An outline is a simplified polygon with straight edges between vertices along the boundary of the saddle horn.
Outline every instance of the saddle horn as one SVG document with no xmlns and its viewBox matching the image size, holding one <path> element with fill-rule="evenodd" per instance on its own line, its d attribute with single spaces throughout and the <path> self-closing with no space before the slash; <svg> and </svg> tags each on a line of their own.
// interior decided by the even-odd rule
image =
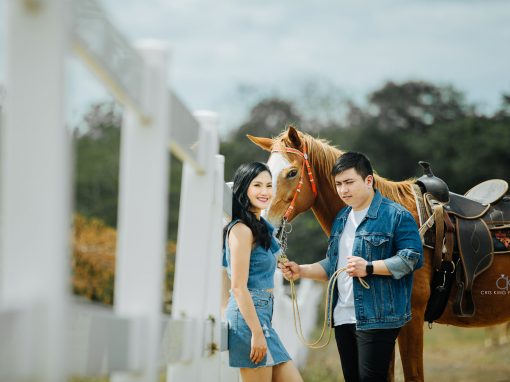
<svg viewBox="0 0 510 382">
<path fill-rule="evenodd" d="M 417 179 L 416 183 L 419 185 L 423 192 L 427 192 L 432 194 L 438 201 L 445 203 L 449 203 L 449 189 L 447 184 L 441 179 L 437 177 L 433 174 L 432 167 L 429 162 L 422 161 L 418 161 L 423 170 L 424 175 Z"/>
</svg>

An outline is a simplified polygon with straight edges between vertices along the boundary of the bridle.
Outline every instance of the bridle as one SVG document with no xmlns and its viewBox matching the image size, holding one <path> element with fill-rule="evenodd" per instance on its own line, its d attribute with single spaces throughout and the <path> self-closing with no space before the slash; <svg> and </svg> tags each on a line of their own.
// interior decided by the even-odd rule
<svg viewBox="0 0 510 382">
<path fill-rule="evenodd" d="M 306 165 L 307 170 L 310 183 L 314 194 L 314 198 L 317 198 L 318 193 L 316 184 L 314 180 L 312 171 L 308 156 L 307 149 L 305 144 L 303 144 L 303 152 L 293 148 L 285 147 L 282 149 L 277 148 L 273 148 L 271 152 L 276 152 L 281 153 L 283 152 L 296 154 L 302 157 L 303 160 L 300 179 L 291 202 L 288 208 L 283 217 L 285 223 L 294 209 L 298 195 L 301 191 L 303 184 L 304 170 Z"/>
</svg>

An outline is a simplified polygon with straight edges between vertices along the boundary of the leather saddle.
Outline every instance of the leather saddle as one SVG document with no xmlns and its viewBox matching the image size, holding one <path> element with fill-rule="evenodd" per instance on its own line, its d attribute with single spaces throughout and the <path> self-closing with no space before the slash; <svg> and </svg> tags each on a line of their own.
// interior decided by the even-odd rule
<svg viewBox="0 0 510 382">
<path fill-rule="evenodd" d="M 427 308 L 435 306 L 434 320 L 438 318 L 444 309 L 449 295 L 452 279 L 455 274 L 457 292 L 453 307 L 455 315 L 469 318 L 476 312 L 471 290 L 476 278 L 491 266 L 495 252 L 493 231 L 510 229 L 510 195 L 505 195 L 508 189 L 508 184 L 505 180 L 494 179 L 483 182 L 462 195 L 450 192 L 445 182 L 433 175 L 430 163 L 420 162 L 424 170 L 424 175 L 416 181 L 423 195 L 423 204 L 422 209 L 425 213 L 427 220 L 420 229 L 425 246 L 434 249 L 433 265 L 435 273 L 432 283 L 432 289 L 442 291 L 441 303 L 430 301 Z M 428 322 L 433 321 L 429 316 Z M 435 297 L 432 292 L 431 299 Z M 435 230 L 429 229 L 435 226 Z"/>
</svg>

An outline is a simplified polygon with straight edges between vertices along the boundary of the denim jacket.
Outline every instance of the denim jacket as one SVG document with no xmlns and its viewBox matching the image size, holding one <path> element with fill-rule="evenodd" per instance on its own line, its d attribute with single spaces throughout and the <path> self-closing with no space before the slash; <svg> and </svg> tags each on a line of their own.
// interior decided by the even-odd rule
<svg viewBox="0 0 510 382">
<path fill-rule="evenodd" d="M 368 261 L 383 260 L 393 276 L 371 275 L 367 276 L 363 279 L 370 285 L 370 289 L 363 288 L 357 277 L 353 277 L 353 288 L 356 322 L 356 326 L 358 330 L 393 328 L 397 328 L 402 326 L 411 319 L 411 295 L 413 280 L 413 271 L 421 267 L 423 263 L 423 249 L 416 222 L 410 212 L 400 205 L 384 197 L 376 190 L 375 194 L 366 216 L 357 228 L 355 236 L 352 255 L 362 257 Z M 337 268 L 339 244 L 339 240 L 352 207 L 343 208 L 337 215 L 332 227 L 326 258 L 319 262 L 330 278 Z M 338 300 L 338 290 L 335 286 L 333 290 L 333 308 Z"/>
<path fill-rule="evenodd" d="M 262 217 L 261 218 L 268 230 L 271 240 L 270 246 L 267 250 L 257 243 L 251 252 L 250 256 L 249 271 L 247 283 L 248 289 L 274 289 L 274 276 L 277 266 L 277 257 L 280 253 L 280 244 L 274 236 L 274 227 Z M 237 219 L 229 223 L 225 239 L 225 244 L 223 250 L 223 265 L 227 270 L 228 277 L 231 278 L 231 256 L 228 241 L 228 236 L 233 226 L 241 220 Z"/>
</svg>

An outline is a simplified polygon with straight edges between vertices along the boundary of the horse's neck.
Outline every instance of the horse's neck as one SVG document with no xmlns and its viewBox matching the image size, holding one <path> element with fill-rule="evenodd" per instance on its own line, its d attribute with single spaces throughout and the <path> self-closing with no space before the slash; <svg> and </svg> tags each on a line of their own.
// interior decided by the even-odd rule
<svg viewBox="0 0 510 382">
<path fill-rule="evenodd" d="M 314 214 L 326 235 L 330 235 L 334 218 L 337 214 L 345 205 L 339 198 L 335 188 L 327 181 L 327 177 L 318 175 L 318 196 L 312 208 Z M 413 193 L 409 181 L 399 182 L 392 182 L 383 178 L 377 177 L 377 182 L 381 187 L 380 191 L 383 196 L 395 201 L 399 203 L 409 210 L 418 223 L 418 214 Z M 399 184 L 398 191 L 390 191 L 387 187 L 383 187 L 389 183 L 393 184 L 390 188 L 394 188 Z"/>
<path fill-rule="evenodd" d="M 346 205 L 340 199 L 332 182 L 329 181 L 331 177 L 330 173 L 331 169 L 327 169 L 322 166 L 322 171 L 318 166 L 314 166 L 315 178 L 317 183 L 318 193 L 317 199 L 311 209 L 326 235 L 330 236 L 333 221 L 340 209 Z M 382 195 L 401 204 L 411 212 L 418 222 L 417 212 L 410 181 L 396 182 L 391 181 L 376 175 L 376 188 L 380 186 L 380 190 Z M 332 147 L 328 147 L 337 156 L 341 155 L 341 151 Z M 325 159 L 316 156 L 314 161 L 319 161 Z"/>
<path fill-rule="evenodd" d="M 318 166 L 314 166 L 315 180 L 317 185 L 318 193 L 316 200 L 311 209 L 326 235 L 330 235 L 332 225 L 335 217 L 341 208 L 345 206 L 345 205 L 340 199 L 331 181 L 331 169 L 323 168 L 319 170 Z M 337 157 L 341 155 L 341 151 L 332 147 L 328 147 L 335 155 Z M 324 158 L 317 157 L 313 158 L 317 161 L 325 160 Z"/>
<path fill-rule="evenodd" d="M 338 212 L 344 205 L 340 200 L 335 191 L 333 196 L 325 196 L 323 192 L 319 191 L 319 193 L 316 201 L 312 207 L 312 210 L 317 220 L 321 226 L 326 235 L 330 236 L 333 221 Z M 329 185 L 324 185 L 326 186 L 321 189 L 325 191 L 331 189 Z M 319 181 L 319 189 L 321 191 L 320 185 Z"/>
</svg>

